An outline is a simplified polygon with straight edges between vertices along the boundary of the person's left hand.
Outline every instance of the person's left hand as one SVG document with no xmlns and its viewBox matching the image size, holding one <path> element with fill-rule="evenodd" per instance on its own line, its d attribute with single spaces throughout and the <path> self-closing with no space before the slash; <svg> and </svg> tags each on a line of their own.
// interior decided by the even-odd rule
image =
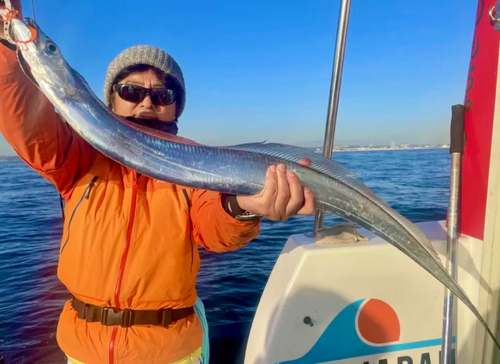
<svg viewBox="0 0 500 364">
<path fill-rule="evenodd" d="M 270 166 L 267 171 L 264 189 L 258 194 L 251 196 L 243 196 L 239 195 L 236 197 L 238 204 L 242 209 L 265 217 L 273 221 L 285 221 L 293 215 L 309 215 L 315 212 L 315 200 L 314 195 L 310 189 L 301 185 L 300 180 L 294 172 L 286 170 L 285 164 L 279 164 L 276 166 Z M 304 158 L 297 163 L 306 166 L 310 166 L 311 162 L 309 158 Z"/>
</svg>

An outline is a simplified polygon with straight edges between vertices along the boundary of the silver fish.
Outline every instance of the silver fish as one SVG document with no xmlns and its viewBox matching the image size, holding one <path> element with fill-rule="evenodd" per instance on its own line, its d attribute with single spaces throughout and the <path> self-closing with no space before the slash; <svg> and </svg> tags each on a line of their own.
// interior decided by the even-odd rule
<svg viewBox="0 0 500 364">
<path fill-rule="evenodd" d="M 288 170 L 296 172 L 302 184 L 314 191 L 317 209 L 335 214 L 373 232 L 399 249 L 427 271 L 449 289 L 472 311 L 499 348 L 500 344 L 476 308 L 459 285 L 447 272 L 426 235 L 409 221 L 387 205 L 370 190 L 348 169 L 334 161 L 322 157 L 302 148 L 278 144 L 256 143 L 225 147 L 211 147 L 197 144 L 189 140 L 139 126 L 115 115 L 98 99 L 84 79 L 64 60 L 57 45 L 44 34 L 34 21 L 14 19 L 10 22 L 16 42 L 26 42 L 32 38 L 34 28 L 38 33 L 34 41 L 19 44 L 18 50 L 22 57 L 21 65 L 27 62 L 35 82 L 67 123 L 81 136 L 98 150 L 112 159 L 150 177 L 182 185 L 240 195 L 250 195 L 258 193 L 265 185 L 267 167 L 283 162 Z M 313 165 L 309 168 L 295 163 L 303 157 L 310 157 Z"/>
</svg>

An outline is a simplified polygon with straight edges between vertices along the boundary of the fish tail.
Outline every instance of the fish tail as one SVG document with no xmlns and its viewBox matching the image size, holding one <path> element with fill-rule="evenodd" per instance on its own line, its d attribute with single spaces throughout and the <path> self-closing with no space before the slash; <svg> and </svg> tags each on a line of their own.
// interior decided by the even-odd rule
<svg viewBox="0 0 500 364">
<path fill-rule="evenodd" d="M 447 271 L 443 267 L 443 271 L 448 277 L 447 278 L 449 284 L 445 284 L 446 287 L 465 304 L 478 320 L 485 329 L 488 334 L 492 339 L 496 345 L 497 349 L 500 349 L 500 342 L 494 334 L 478 310 L 469 298 L 468 296 L 454 279 L 449 275 Z"/>
<path fill-rule="evenodd" d="M 491 330 L 486 322 L 483 318 L 482 316 L 473 304 L 468 298 L 469 297 L 465 296 L 463 297 L 459 297 L 462 301 L 471 311 L 476 317 L 485 329 L 488 334 L 492 339 L 497 347 L 497 349 L 500 349 L 500 343 L 498 339 Z"/>
</svg>

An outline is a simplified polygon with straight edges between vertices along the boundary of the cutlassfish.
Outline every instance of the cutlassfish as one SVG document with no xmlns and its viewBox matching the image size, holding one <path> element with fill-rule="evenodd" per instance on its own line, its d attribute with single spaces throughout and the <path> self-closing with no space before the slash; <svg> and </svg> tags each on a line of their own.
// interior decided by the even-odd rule
<svg viewBox="0 0 500 364">
<path fill-rule="evenodd" d="M 358 224 L 386 240 L 413 260 L 443 284 L 472 311 L 499 348 L 499 342 L 467 295 L 443 266 L 429 240 L 422 231 L 386 204 L 370 190 L 348 169 L 332 160 L 317 155 L 305 149 L 287 145 L 269 143 L 256 143 L 227 147 L 210 147 L 145 127 L 141 127 L 112 113 L 93 92 L 82 76 L 77 73 L 64 59 L 58 46 L 30 19 L 22 20 L 14 16 L 8 0 L 5 9 L 0 10 L 0 16 L 10 21 L 12 38 L 17 47 L 21 65 L 29 66 L 27 73 L 51 102 L 62 117 L 80 136 L 102 153 L 122 164 L 150 177 L 181 185 L 240 195 L 251 195 L 260 192 L 264 188 L 268 166 L 284 163 L 288 169 L 296 173 L 302 184 L 310 188 L 315 195 L 317 208 Z M 313 162 L 310 168 L 295 163 L 303 157 L 310 157 Z"/>
</svg>

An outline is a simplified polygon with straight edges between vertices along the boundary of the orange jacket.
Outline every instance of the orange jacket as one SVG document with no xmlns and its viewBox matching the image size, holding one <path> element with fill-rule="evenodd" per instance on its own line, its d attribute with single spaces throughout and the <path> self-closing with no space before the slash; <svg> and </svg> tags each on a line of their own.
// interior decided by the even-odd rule
<svg viewBox="0 0 500 364">
<path fill-rule="evenodd" d="M 58 277 L 73 295 L 90 304 L 136 310 L 154 310 L 166 308 L 181 308 L 193 306 L 196 299 L 195 280 L 200 265 L 197 244 L 211 251 L 220 252 L 239 249 L 259 234 L 259 222 L 240 222 L 224 212 L 218 193 L 175 185 L 143 176 L 138 178 L 134 171 L 115 162 L 96 151 L 63 122 L 47 99 L 26 77 L 18 65 L 14 52 L 0 44 L 0 132 L 23 160 L 55 186 L 65 199 L 65 220 L 58 267 Z M 71 357 L 85 363 L 113 363 L 135 363 L 164 364 L 179 360 L 195 351 L 201 344 L 202 332 L 197 317 L 193 314 L 166 327 L 154 326 L 111 327 L 78 319 L 69 302 L 64 307 L 58 324 L 57 340 L 62 350 Z"/>
</svg>

